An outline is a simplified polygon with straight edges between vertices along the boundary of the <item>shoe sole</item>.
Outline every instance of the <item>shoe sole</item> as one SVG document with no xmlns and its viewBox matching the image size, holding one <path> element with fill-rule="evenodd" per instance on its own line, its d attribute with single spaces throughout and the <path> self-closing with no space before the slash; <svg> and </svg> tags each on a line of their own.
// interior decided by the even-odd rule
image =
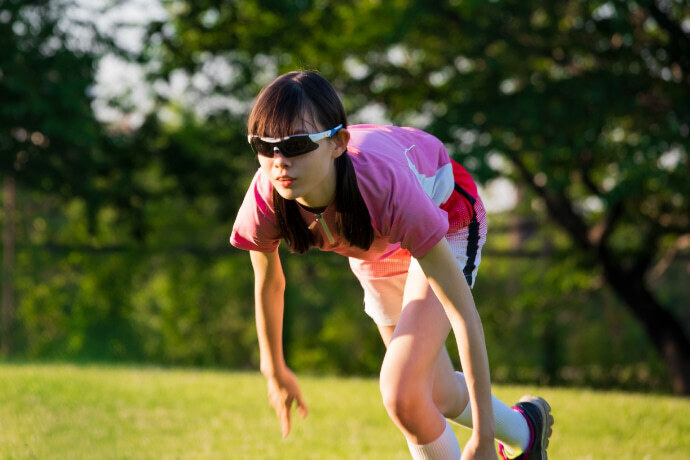
<svg viewBox="0 0 690 460">
<path fill-rule="evenodd" d="M 547 449 L 549 442 L 549 438 L 552 433 L 552 426 L 554 422 L 554 417 L 550 414 L 551 410 L 550 405 L 542 398 L 529 395 L 524 395 L 518 402 L 527 402 L 536 406 L 539 410 L 546 425 L 542 431 L 541 436 L 542 456 L 542 460 L 548 460 L 546 449 Z"/>
</svg>

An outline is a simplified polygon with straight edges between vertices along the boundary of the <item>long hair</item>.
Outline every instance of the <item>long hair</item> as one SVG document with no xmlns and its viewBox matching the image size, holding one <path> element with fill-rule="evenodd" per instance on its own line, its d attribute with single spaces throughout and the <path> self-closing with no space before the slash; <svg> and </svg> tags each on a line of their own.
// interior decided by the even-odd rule
<svg viewBox="0 0 690 460">
<path fill-rule="evenodd" d="M 249 134 L 278 138 L 290 135 L 296 123 L 315 122 L 327 129 L 342 124 L 343 128 L 347 128 L 347 118 L 343 105 L 334 89 L 328 81 L 314 71 L 298 71 L 283 74 L 261 91 L 248 119 L 248 130 Z M 374 232 L 368 210 L 359 190 L 353 165 L 348 154 L 345 152 L 335 160 L 336 174 L 336 232 L 350 244 L 365 250 L 369 250 L 374 238 Z M 298 204 L 293 200 L 286 200 L 273 188 L 273 199 L 277 222 L 283 237 L 291 251 L 302 254 L 316 244 L 314 236 L 308 228 L 301 215 Z"/>
</svg>

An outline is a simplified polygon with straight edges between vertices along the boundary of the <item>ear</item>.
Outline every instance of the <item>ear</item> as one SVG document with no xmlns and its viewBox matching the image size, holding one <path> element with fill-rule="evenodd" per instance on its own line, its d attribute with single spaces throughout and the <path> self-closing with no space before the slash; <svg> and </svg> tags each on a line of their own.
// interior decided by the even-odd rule
<svg viewBox="0 0 690 460">
<path fill-rule="evenodd" d="M 335 153 L 332 158 L 336 158 L 346 151 L 350 138 L 350 132 L 346 129 L 340 129 L 336 135 L 331 138 L 333 140 L 335 148 Z"/>
</svg>

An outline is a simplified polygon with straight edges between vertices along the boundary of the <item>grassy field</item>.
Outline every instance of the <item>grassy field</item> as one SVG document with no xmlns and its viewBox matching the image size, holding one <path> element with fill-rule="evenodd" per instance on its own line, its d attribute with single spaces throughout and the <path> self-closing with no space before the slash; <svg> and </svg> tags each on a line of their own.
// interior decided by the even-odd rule
<svg viewBox="0 0 690 460">
<path fill-rule="evenodd" d="M 254 373 L 245 373 L 126 367 L 54 365 L 17 365 L 1 364 L 0 369 L 0 459 L 405 459 L 409 459 L 403 438 L 387 417 L 380 401 L 376 380 L 301 376 L 300 381 L 311 412 L 305 420 L 296 418 L 291 435 L 285 440 L 281 439 L 279 425 L 267 403 L 263 377 Z M 545 397 L 552 405 L 556 422 L 549 452 L 550 458 L 558 460 L 595 459 L 690 459 L 690 400 L 673 397 L 566 389 L 495 386 L 495 394 L 506 401 L 516 401 L 523 393 L 535 392 Z M 467 439 L 470 431 L 456 425 L 456 432 L 461 443 Z"/>
</svg>

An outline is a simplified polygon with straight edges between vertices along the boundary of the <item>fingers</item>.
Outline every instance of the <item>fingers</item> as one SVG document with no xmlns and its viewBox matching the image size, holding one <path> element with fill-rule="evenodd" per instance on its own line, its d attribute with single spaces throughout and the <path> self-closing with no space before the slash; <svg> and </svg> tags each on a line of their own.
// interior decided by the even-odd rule
<svg viewBox="0 0 690 460">
<path fill-rule="evenodd" d="M 279 417 L 281 425 L 282 433 L 282 437 L 285 438 L 287 437 L 290 431 L 291 412 L 291 408 L 293 400 L 293 397 L 287 397 L 280 406 Z"/>
<path fill-rule="evenodd" d="M 282 437 L 286 438 L 290 432 L 291 424 L 291 410 L 294 402 L 297 402 L 297 411 L 301 418 L 305 418 L 308 414 L 308 409 L 300 393 L 298 393 L 293 397 L 289 396 L 280 403 L 276 409 L 278 417 L 281 423 Z"/>
<path fill-rule="evenodd" d="M 294 398 L 286 394 L 284 394 L 273 399 L 272 404 L 280 423 L 281 427 L 282 437 L 286 438 L 290 432 L 291 424 L 291 409 L 293 404 Z"/>
<path fill-rule="evenodd" d="M 296 397 L 298 409 L 298 412 L 301 417 L 304 418 L 308 415 L 308 409 L 301 395 L 301 393 L 297 393 Z"/>
<path fill-rule="evenodd" d="M 286 394 L 281 392 L 276 392 L 273 396 L 269 398 L 270 404 L 274 409 L 277 417 L 281 426 L 282 436 L 284 438 L 290 433 L 290 411 L 293 399 Z"/>
<path fill-rule="evenodd" d="M 282 437 L 286 438 L 290 432 L 291 426 L 291 411 L 293 405 L 296 401 L 298 413 L 303 419 L 308 414 L 308 410 L 293 376 L 293 381 L 279 382 L 270 379 L 268 385 L 269 400 L 270 404 L 274 409 L 281 425 Z"/>
</svg>

